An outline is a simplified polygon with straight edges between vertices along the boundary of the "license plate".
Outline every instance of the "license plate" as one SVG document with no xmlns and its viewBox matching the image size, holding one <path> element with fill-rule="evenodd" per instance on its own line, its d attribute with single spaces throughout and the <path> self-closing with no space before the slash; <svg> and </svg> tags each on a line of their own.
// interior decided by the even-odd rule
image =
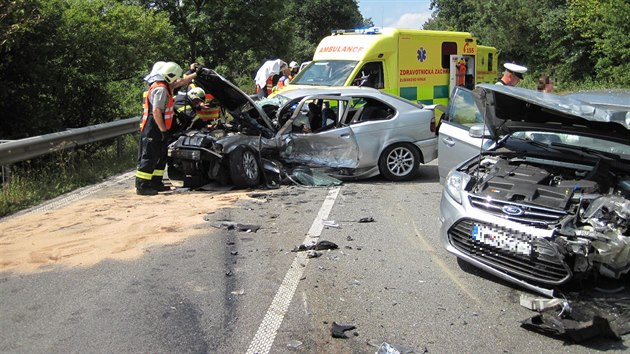
<svg viewBox="0 0 630 354">
<path fill-rule="evenodd" d="M 505 230 L 474 224 L 472 231 L 472 239 L 479 242 L 504 250 L 528 256 L 531 254 L 532 248 L 528 238 L 526 236 L 522 235 L 514 234 Z M 519 236 L 524 238 L 520 240 Z"/>
</svg>

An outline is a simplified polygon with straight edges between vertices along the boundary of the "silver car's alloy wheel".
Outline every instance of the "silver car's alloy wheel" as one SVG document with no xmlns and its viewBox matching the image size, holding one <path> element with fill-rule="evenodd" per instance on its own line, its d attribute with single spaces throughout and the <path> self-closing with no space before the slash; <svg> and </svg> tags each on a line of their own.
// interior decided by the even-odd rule
<svg viewBox="0 0 630 354">
<path fill-rule="evenodd" d="M 385 148 L 379 159 L 378 165 L 381 175 L 385 178 L 391 181 L 399 181 L 408 180 L 414 177 L 417 173 L 419 168 L 419 164 L 422 159 L 419 151 L 413 144 L 407 143 L 396 143 Z"/>
<path fill-rule="evenodd" d="M 258 164 L 256 152 L 246 145 L 240 145 L 233 150 L 229 155 L 228 167 L 230 171 L 230 176 L 233 183 L 237 188 L 251 188 L 259 184 L 261 171 Z"/>
<path fill-rule="evenodd" d="M 416 162 L 413 153 L 407 148 L 403 146 L 399 146 L 391 151 L 387 157 L 387 167 L 390 172 L 394 175 L 400 177 L 408 175 L 413 169 Z"/>
<path fill-rule="evenodd" d="M 258 165 L 256 161 L 256 159 L 252 151 L 246 151 L 243 155 L 243 163 L 244 171 L 248 178 L 251 179 L 257 179 L 259 173 L 258 169 Z"/>
</svg>

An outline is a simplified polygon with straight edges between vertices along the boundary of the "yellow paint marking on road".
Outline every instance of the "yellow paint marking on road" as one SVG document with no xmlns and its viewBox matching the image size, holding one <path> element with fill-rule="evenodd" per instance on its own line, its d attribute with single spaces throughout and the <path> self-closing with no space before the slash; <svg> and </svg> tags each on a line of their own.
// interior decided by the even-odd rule
<svg viewBox="0 0 630 354">
<path fill-rule="evenodd" d="M 435 253 L 435 249 L 430 245 L 422 235 L 416 224 L 414 220 L 412 219 L 413 226 L 416 237 L 420 240 L 422 246 L 431 253 L 432 260 L 437 264 L 440 269 L 446 274 L 457 287 L 472 299 L 479 304 L 482 302 L 465 286 L 437 256 Z"/>
<path fill-rule="evenodd" d="M 479 298 L 472 293 L 442 261 L 442 260 L 437 257 L 435 249 L 431 245 L 424 237 L 421 232 L 417 226 L 414 218 L 408 213 L 407 209 L 402 206 L 398 201 L 391 201 L 399 206 L 399 210 L 407 214 L 408 216 L 407 220 L 411 220 L 413 226 L 414 232 L 417 238 L 420 242 L 420 246 L 423 251 L 427 251 L 431 254 L 432 260 L 440 269 L 443 273 L 447 275 L 450 280 L 464 293 L 470 298 L 474 301 L 481 305 L 482 304 Z"/>
</svg>

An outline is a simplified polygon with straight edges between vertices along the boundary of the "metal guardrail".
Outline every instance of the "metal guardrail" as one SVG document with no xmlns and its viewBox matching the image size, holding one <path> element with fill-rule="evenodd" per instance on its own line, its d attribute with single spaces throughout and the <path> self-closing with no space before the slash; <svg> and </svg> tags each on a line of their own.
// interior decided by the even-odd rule
<svg viewBox="0 0 630 354">
<path fill-rule="evenodd" d="M 138 131 L 141 117 L 138 116 L 106 123 L 54 133 L 23 139 L 6 142 L 0 144 L 0 165 L 4 166 L 11 163 L 27 160 L 32 158 L 50 153 L 115 137 Z"/>
</svg>

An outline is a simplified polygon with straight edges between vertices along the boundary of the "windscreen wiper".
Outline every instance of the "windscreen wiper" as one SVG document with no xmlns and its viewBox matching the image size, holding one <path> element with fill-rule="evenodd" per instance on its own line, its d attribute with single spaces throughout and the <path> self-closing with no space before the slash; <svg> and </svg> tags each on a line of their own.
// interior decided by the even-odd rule
<svg viewBox="0 0 630 354">
<path fill-rule="evenodd" d="M 617 160 L 621 159 L 620 155 L 609 152 L 599 150 L 586 147 L 570 145 L 569 144 L 559 143 L 553 142 L 555 143 L 551 143 L 551 146 L 563 148 L 567 148 L 573 150 L 578 150 L 586 153 L 592 155 L 599 157 L 603 157 Z"/>
</svg>

